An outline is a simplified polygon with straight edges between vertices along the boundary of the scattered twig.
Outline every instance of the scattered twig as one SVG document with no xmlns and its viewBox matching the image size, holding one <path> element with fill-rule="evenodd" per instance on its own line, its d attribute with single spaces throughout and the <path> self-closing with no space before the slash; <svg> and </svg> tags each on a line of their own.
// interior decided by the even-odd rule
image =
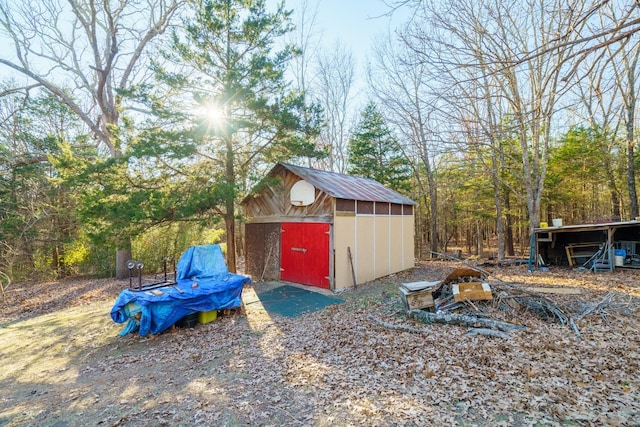
<svg viewBox="0 0 640 427">
<path fill-rule="evenodd" d="M 519 303 L 542 317 L 549 317 L 556 318 L 563 326 L 569 323 L 569 317 L 557 304 L 545 297 L 539 296 L 535 298 L 525 298 L 517 300 Z"/>
<path fill-rule="evenodd" d="M 478 312 L 480 311 L 474 303 L 470 300 L 468 300 L 464 301 L 465 304 L 471 306 L 471 307 L 474 311 Z"/>
<path fill-rule="evenodd" d="M 481 335 L 490 337 L 494 337 L 501 338 L 507 340 L 511 339 L 509 335 L 503 332 L 485 328 L 470 328 L 466 334 L 466 336 L 474 336 Z"/>
<path fill-rule="evenodd" d="M 576 336 L 580 339 L 582 339 L 582 336 L 573 318 L 569 318 L 569 323 Z"/>
<path fill-rule="evenodd" d="M 376 318 L 369 314 L 368 318 L 378 324 L 388 329 L 421 334 L 423 333 L 427 333 L 428 331 L 423 330 L 409 326 L 403 325 L 399 325 L 388 323 Z"/>
<path fill-rule="evenodd" d="M 611 304 L 614 295 L 613 293 L 609 293 L 598 302 L 589 306 L 580 313 L 578 315 L 576 320 L 578 321 L 588 316 L 597 311 L 599 311 Z"/>
<path fill-rule="evenodd" d="M 305 423 L 301 421 L 294 417 L 290 412 L 283 408 L 277 405 L 273 405 L 273 407 L 279 410 L 287 415 L 293 420 L 299 424 L 303 424 Z"/>
</svg>

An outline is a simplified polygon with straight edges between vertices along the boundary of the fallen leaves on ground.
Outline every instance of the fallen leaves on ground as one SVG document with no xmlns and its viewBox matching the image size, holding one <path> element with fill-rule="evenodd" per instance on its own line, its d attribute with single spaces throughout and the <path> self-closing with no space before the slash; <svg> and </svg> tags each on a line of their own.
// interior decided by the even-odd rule
<svg viewBox="0 0 640 427">
<path fill-rule="evenodd" d="M 614 292 L 616 304 L 609 306 L 605 316 L 596 312 L 578 321 L 582 340 L 568 327 L 525 310 L 503 311 L 486 302 L 480 306 L 486 316 L 527 326 L 526 332 L 511 332 L 509 340 L 466 335 L 467 328 L 447 325 L 425 325 L 406 318 L 397 290 L 401 282 L 442 279 L 457 264 L 431 261 L 407 272 L 382 279 L 341 294 L 347 301 L 298 318 L 273 317 L 259 329 L 253 329 L 248 319 L 239 313 L 193 329 L 176 329 L 152 338 L 114 336 L 122 325 L 109 325 L 108 312 L 95 313 L 103 335 L 84 340 L 82 331 L 57 325 L 57 332 L 80 348 L 64 367 L 67 374 L 57 379 L 46 367 L 47 349 L 39 349 L 37 339 L 27 351 L 42 351 L 40 373 L 23 378 L 19 372 L 0 374 L 0 386 L 9 392 L 0 399 L 0 424 L 10 425 L 63 423 L 83 426 L 88 420 L 101 425 L 354 425 L 634 425 L 640 417 L 640 350 L 638 342 L 640 280 L 634 271 L 594 274 L 564 270 L 530 273 L 521 267 L 493 268 L 493 276 L 506 282 L 539 287 L 550 286 L 581 288 L 579 295 L 544 294 L 559 304 L 578 307 L 600 301 L 608 292 Z M 75 281 L 30 286 L 22 297 L 15 291 L 2 309 L 2 327 L 17 327 L 21 322 L 74 305 L 87 310 L 116 297 L 124 282 L 110 281 Z M 420 329 L 422 333 L 388 329 L 371 320 L 371 316 L 387 323 Z"/>
</svg>

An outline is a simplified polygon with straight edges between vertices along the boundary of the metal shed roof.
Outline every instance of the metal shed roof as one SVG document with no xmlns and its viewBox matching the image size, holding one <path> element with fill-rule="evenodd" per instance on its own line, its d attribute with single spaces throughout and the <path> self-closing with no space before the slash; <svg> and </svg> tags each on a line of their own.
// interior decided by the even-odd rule
<svg viewBox="0 0 640 427">
<path fill-rule="evenodd" d="M 322 170 L 304 167 L 283 163 L 279 163 L 267 174 L 270 176 L 274 175 L 278 168 L 283 168 L 303 179 L 322 191 L 335 198 L 364 201 L 381 202 L 410 205 L 416 205 L 416 202 L 388 188 L 376 181 L 371 179 Z"/>
</svg>

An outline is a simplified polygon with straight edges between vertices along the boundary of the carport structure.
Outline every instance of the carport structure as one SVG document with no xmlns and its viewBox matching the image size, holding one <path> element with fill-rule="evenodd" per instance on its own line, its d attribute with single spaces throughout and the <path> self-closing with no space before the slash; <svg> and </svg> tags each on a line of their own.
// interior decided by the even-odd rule
<svg viewBox="0 0 640 427">
<path fill-rule="evenodd" d="M 534 229 L 535 244 L 536 254 L 540 255 L 545 263 L 556 265 L 567 265 L 571 267 L 579 266 L 590 260 L 599 251 L 603 251 L 602 258 L 606 259 L 606 269 L 611 270 L 615 267 L 634 268 L 640 268 L 640 221 L 610 222 L 606 222 L 538 228 Z M 617 251 L 624 251 L 624 261 L 620 266 L 613 263 Z"/>
</svg>

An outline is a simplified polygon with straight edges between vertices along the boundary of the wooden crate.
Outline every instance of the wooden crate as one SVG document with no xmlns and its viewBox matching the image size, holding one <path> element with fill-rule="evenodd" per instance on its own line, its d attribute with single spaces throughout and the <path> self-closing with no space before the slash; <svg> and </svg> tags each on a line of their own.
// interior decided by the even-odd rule
<svg viewBox="0 0 640 427">
<path fill-rule="evenodd" d="M 434 303 L 432 293 L 432 288 L 427 288 L 420 290 L 416 291 L 412 291 L 400 285 L 399 289 L 401 298 L 404 304 L 406 310 L 419 309 L 433 307 Z"/>
<path fill-rule="evenodd" d="M 492 293 L 491 289 L 487 283 L 475 282 L 470 282 L 468 283 L 461 283 L 452 285 L 452 292 L 454 297 L 454 301 L 458 302 L 468 300 L 468 301 L 485 300 L 492 300 Z"/>
</svg>

